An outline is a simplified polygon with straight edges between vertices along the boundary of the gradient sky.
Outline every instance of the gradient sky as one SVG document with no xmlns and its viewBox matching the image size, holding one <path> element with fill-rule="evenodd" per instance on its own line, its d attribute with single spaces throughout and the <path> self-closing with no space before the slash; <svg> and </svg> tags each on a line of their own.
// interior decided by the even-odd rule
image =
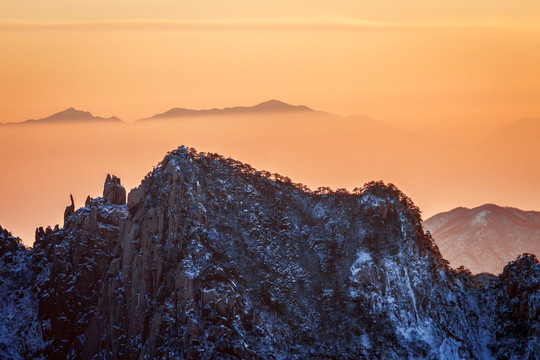
<svg viewBox="0 0 540 360">
<path fill-rule="evenodd" d="M 64 149 L 48 140 L 63 141 L 68 134 L 48 134 L 41 128 L 28 133 L 4 131 L 0 164 L 17 167 L 17 177 L 0 180 L 4 201 L 0 203 L 1 225 L 17 230 L 24 225 L 29 209 L 38 210 L 24 236 L 28 244 L 33 226 L 61 221 L 61 215 L 72 184 L 77 183 L 77 197 L 97 196 L 106 172 L 118 172 L 131 188 L 166 152 L 183 142 L 204 151 L 220 152 L 311 185 L 356 186 L 376 178 L 395 182 L 429 215 L 461 205 L 476 206 L 487 201 L 540 211 L 540 193 L 536 185 L 540 170 L 535 159 L 538 149 L 521 146 L 522 135 L 505 140 L 504 147 L 482 141 L 499 127 L 524 118 L 540 118 L 540 2 L 520 0 L 368 1 L 291 0 L 257 1 L 237 0 L 225 1 L 163 1 L 137 0 L 76 2 L 71 0 L 12 0 L 0 2 L 0 122 L 14 122 L 44 117 L 72 106 L 104 117 L 117 116 L 129 122 L 177 107 L 200 109 L 256 104 L 272 98 L 341 115 L 364 114 L 406 130 L 431 135 L 443 144 L 454 143 L 449 149 L 426 150 L 416 155 L 413 177 L 405 165 L 373 164 L 367 153 L 359 154 L 363 162 L 351 166 L 356 154 L 340 157 L 337 151 L 327 156 L 326 173 L 318 175 L 313 170 L 288 158 L 287 147 L 270 162 L 272 140 L 264 152 L 219 138 L 222 129 L 212 129 L 206 137 L 193 127 L 177 141 L 170 135 L 168 142 L 157 140 L 145 161 L 113 159 L 107 164 L 97 164 L 109 155 L 105 150 L 92 160 L 92 169 L 82 164 L 68 177 L 52 170 L 66 169 L 73 147 L 82 155 L 81 144 L 93 140 L 84 138 Z M 326 139 L 301 139 L 301 131 L 296 139 L 282 140 L 306 158 L 305 149 L 322 147 Z M 341 129 L 350 143 L 335 138 L 325 144 L 355 150 L 355 130 Z M 49 192 L 57 201 L 46 209 L 44 199 L 23 199 L 25 187 L 39 194 Z M 111 146 L 103 148 L 129 158 L 128 149 L 139 147 L 135 144 L 114 150 Z M 38 147 L 42 146 L 61 155 L 57 158 L 44 158 Z M 230 133 L 231 139 L 249 139 L 251 135 Z M 38 180 L 49 172 L 50 189 Z M 389 146 L 387 158 L 393 161 L 392 153 L 397 151 Z M 523 187 L 512 186 L 521 180 Z"/>
<path fill-rule="evenodd" d="M 94 1 L 90 2 L 21 0 L 0 2 L 0 42 L 2 49 L 0 68 L 0 121 L 18 121 L 39 117 L 73 106 L 106 116 L 115 115 L 130 121 L 176 106 L 203 108 L 251 104 L 274 98 L 340 114 L 365 114 L 381 120 L 427 132 L 444 133 L 449 130 L 474 129 L 489 123 L 504 124 L 525 117 L 540 116 L 540 3 L 536 1 L 395 1 L 246 1 Z"/>
</svg>

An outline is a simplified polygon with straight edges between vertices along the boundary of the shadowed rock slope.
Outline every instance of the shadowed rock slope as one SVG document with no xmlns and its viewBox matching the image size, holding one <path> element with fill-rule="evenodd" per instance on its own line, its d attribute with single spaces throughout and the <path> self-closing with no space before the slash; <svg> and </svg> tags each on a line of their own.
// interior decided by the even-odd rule
<svg viewBox="0 0 540 360">
<path fill-rule="evenodd" d="M 36 272 L 32 265 L 31 252 L 25 250 L 19 239 L 0 226 L 0 359 L 20 360 L 27 359 L 43 359 L 43 343 L 40 323 L 38 319 L 38 299 L 35 293 L 34 282 L 34 276 Z"/>
<path fill-rule="evenodd" d="M 170 153 L 128 196 L 128 202 L 89 198 L 84 207 L 72 213 L 67 211 L 65 228 L 38 230 L 32 256 L 34 262 L 39 324 L 43 332 L 43 352 L 50 359 L 78 358 L 151 359 L 157 358 L 192 359 L 534 359 L 539 350 L 540 266 L 534 256 L 525 256 L 508 265 L 501 276 L 479 283 L 469 273 L 453 271 L 442 257 L 430 237 L 423 232 L 419 212 L 412 202 L 391 184 L 371 183 L 351 194 L 324 190 L 312 192 L 284 177 L 254 170 L 248 165 L 182 147 Z M 108 177 L 104 193 L 121 193 L 119 179 Z"/>
</svg>

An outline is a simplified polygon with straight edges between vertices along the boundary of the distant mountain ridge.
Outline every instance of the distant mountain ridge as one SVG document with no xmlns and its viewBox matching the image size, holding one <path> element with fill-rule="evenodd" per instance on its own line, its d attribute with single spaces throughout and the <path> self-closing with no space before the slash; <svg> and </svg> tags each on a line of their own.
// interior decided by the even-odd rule
<svg viewBox="0 0 540 360">
<path fill-rule="evenodd" d="M 431 232 L 443 256 L 455 267 L 462 265 L 469 269 L 474 273 L 487 272 L 497 274 L 507 263 L 523 253 L 540 253 L 540 212 L 534 211 L 526 211 L 509 207 L 503 207 L 492 204 L 487 204 L 471 209 L 461 207 L 434 216 L 424 221 L 424 227 Z"/>
<path fill-rule="evenodd" d="M 120 123 L 123 121 L 115 116 L 107 118 L 96 116 L 89 112 L 80 110 L 71 107 L 67 109 L 44 118 L 36 119 L 32 119 L 17 123 L 12 122 L 10 123 L 3 123 L 13 125 L 26 124 L 35 124 L 52 123 L 85 122 L 103 122 L 113 122 Z"/>
<path fill-rule="evenodd" d="M 137 121 L 146 121 L 150 120 L 163 119 L 187 117 L 212 116 L 217 115 L 235 115 L 250 114 L 271 113 L 294 112 L 315 112 L 315 110 L 303 105 L 291 105 L 278 100 L 273 99 L 250 107 L 242 106 L 222 108 L 222 109 L 217 108 L 201 110 L 188 109 L 184 108 L 173 108 L 163 113 L 157 114 L 147 118 L 141 119 Z"/>
</svg>

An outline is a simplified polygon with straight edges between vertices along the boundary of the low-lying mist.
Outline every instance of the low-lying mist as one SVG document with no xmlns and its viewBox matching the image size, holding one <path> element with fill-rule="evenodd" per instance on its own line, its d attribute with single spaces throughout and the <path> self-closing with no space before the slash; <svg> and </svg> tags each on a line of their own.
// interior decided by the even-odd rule
<svg viewBox="0 0 540 360">
<path fill-rule="evenodd" d="M 458 206 L 473 206 L 488 202 L 525 208 L 540 208 L 540 189 L 536 184 L 540 170 L 537 160 L 540 150 L 536 146 L 502 134 L 463 145 L 441 144 L 433 139 L 406 131 L 366 117 L 340 117 L 322 113 L 290 114 L 283 113 L 274 115 L 203 117 L 147 121 L 130 124 L 87 123 L 7 125 L 0 127 L 0 151 L 3 169 L 0 185 L 0 224 L 22 238 L 26 245 L 32 245 L 35 227 L 63 224 L 63 210 L 69 203 L 69 195 L 73 193 L 76 208 L 82 206 L 87 195 L 94 197 L 101 196 L 103 182 L 107 173 L 118 175 L 128 190 L 138 185 L 145 174 L 163 158 L 166 152 L 183 145 L 205 152 L 214 152 L 248 163 L 257 169 L 279 173 L 314 189 L 320 186 L 352 189 L 372 180 L 382 180 L 393 183 L 412 198 L 424 212 L 424 217 Z"/>
</svg>

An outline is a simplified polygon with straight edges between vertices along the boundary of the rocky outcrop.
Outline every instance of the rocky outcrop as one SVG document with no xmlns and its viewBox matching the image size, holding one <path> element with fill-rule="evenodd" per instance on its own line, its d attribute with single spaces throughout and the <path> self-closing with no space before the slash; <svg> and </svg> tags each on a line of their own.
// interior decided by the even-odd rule
<svg viewBox="0 0 540 360">
<path fill-rule="evenodd" d="M 43 355 L 50 359 L 157 359 L 404 359 L 534 359 L 538 351 L 538 319 L 540 304 L 540 266 L 534 256 L 525 256 L 508 265 L 501 276 L 472 276 L 467 270 L 453 270 L 441 256 L 430 235 L 424 233 L 419 212 L 410 199 L 393 186 L 374 181 L 350 194 L 344 191 L 310 191 L 284 177 L 252 169 L 249 165 L 211 154 L 203 154 L 182 147 L 170 153 L 128 196 L 127 205 L 110 200 L 119 183 L 116 177 L 107 177 L 103 198 L 87 199 L 84 207 L 67 216 L 64 228 L 38 229 L 32 257 L 39 328 L 43 330 Z"/>
<path fill-rule="evenodd" d="M 8 262 L 11 260 L 9 260 L 19 249 L 20 251 L 22 246 L 19 239 L 13 236 L 8 230 L 4 229 L 0 225 L 0 258 L 1 258 Z"/>
<path fill-rule="evenodd" d="M 39 316 L 46 345 L 44 352 L 48 359 L 79 358 L 86 328 L 93 317 L 100 298 L 100 287 L 113 259 L 118 255 L 115 251 L 118 241 L 120 228 L 127 215 L 126 207 L 101 198 L 93 199 L 88 198 L 85 206 L 66 218 L 64 229 L 37 229 L 33 252 L 33 260 L 37 267 L 36 291 L 39 298 Z M 108 176 L 104 189 L 113 189 L 107 194 L 122 194 L 117 190 L 122 188 L 118 178 Z"/>
<path fill-rule="evenodd" d="M 126 203 L 126 192 L 125 188 L 121 184 L 121 179 L 113 175 L 112 177 L 108 174 L 104 185 L 103 198 L 108 201 L 114 204 L 122 205 Z"/>
<path fill-rule="evenodd" d="M 73 197 L 70 193 L 70 197 L 71 203 L 70 205 L 66 207 L 64 214 L 64 226 L 68 225 L 67 224 L 66 222 L 67 218 L 71 216 L 75 211 L 75 206 L 73 198 Z"/>
<path fill-rule="evenodd" d="M 493 313 L 493 324 L 492 329 L 494 333 L 490 348 L 497 359 L 537 359 L 540 353 L 540 267 L 538 259 L 533 254 L 524 254 L 515 261 L 508 264 L 501 275 L 489 284 L 484 298 L 487 306 Z"/>
</svg>

